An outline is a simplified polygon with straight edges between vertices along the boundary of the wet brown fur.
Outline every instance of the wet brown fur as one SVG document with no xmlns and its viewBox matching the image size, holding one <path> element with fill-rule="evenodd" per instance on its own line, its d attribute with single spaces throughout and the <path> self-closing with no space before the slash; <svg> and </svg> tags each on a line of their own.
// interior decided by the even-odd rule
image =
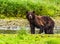
<svg viewBox="0 0 60 44">
<path fill-rule="evenodd" d="M 36 16 L 34 11 L 32 12 L 26 12 L 27 16 L 26 14 L 26 17 L 28 20 L 30 24 L 31 32 L 31 34 L 35 34 L 35 27 L 40 28 L 39 34 L 40 32 L 41 34 L 44 30 L 45 34 L 53 34 L 53 30 L 55 22 L 54 24 L 54 22 L 50 17 L 46 16 Z M 30 20 L 28 16 L 31 14 L 33 18 L 31 19 Z"/>
</svg>

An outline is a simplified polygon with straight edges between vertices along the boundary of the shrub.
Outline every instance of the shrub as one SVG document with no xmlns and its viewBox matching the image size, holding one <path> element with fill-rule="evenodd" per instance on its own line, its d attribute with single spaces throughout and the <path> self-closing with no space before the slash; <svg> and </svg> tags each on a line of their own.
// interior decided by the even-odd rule
<svg viewBox="0 0 60 44">
<path fill-rule="evenodd" d="M 25 18 L 25 14 L 27 13 L 25 13 L 28 9 L 30 11 L 31 10 L 35 10 L 37 15 L 42 15 L 51 16 L 55 16 L 60 15 L 60 8 L 59 10 L 60 6 L 60 1 L 59 3 L 60 0 L 0 0 L 0 14 L 3 14 L 8 17 L 21 17 Z"/>
</svg>

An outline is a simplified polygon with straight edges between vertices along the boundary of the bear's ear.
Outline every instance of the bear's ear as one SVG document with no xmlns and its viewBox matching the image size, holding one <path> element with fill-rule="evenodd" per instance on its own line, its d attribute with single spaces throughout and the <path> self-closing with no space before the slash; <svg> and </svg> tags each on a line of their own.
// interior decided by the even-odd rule
<svg viewBox="0 0 60 44">
<path fill-rule="evenodd" d="M 32 12 L 35 13 L 35 11 Z"/>
<path fill-rule="evenodd" d="M 28 12 L 29 11 L 26 11 L 26 15 Z"/>
</svg>

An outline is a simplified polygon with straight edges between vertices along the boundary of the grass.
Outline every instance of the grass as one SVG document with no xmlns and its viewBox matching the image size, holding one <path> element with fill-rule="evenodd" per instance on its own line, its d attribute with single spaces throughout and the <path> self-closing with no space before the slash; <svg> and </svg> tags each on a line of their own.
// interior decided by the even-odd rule
<svg viewBox="0 0 60 44">
<path fill-rule="evenodd" d="M 23 29 L 16 32 L 19 32 L 16 34 L 0 34 L 0 44 L 60 44 L 60 34 L 52 34 L 54 35 L 50 34 L 52 35 L 46 34 L 29 34 L 26 32 L 27 31 Z"/>
<path fill-rule="evenodd" d="M 32 35 L 34 34 L 30 35 L 32 34 L 24 35 L 22 35 L 18 36 L 18 34 L 0 34 L 0 44 L 60 44 L 60 37 L 59 39 L 60 35 L 40 35 L 42 34 L 38 35 L 39 34 Z"/>
<path fill-rule="evenodd" d="M 15 35 L 11 34 L 0 34 L 0 44 L 14 44 L 16 40 L 16 35 L 14 34 Z"/>
</svg>

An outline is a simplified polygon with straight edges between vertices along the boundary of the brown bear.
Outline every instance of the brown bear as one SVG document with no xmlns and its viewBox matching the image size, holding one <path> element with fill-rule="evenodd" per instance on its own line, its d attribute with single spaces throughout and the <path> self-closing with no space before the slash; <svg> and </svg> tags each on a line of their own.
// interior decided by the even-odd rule
<svg viewBox="0 0 60 44">
<path fill-rule="evenodd" d="M 53 30 L 55 22 L 54 24 L 54 22 L 50 17 L 46 16 L 37 16 L 35 15 L 35 11 L 27 11 L 26 14 L 27 14 L 26 17 L 28 20 L 29 21 L 31 30 L 31 34 L 35 34 L 35 27 L 40 28 L 39 34 L 40 33 L 45 32 L 45 34 L 53 34 Z"/>
</svg>

